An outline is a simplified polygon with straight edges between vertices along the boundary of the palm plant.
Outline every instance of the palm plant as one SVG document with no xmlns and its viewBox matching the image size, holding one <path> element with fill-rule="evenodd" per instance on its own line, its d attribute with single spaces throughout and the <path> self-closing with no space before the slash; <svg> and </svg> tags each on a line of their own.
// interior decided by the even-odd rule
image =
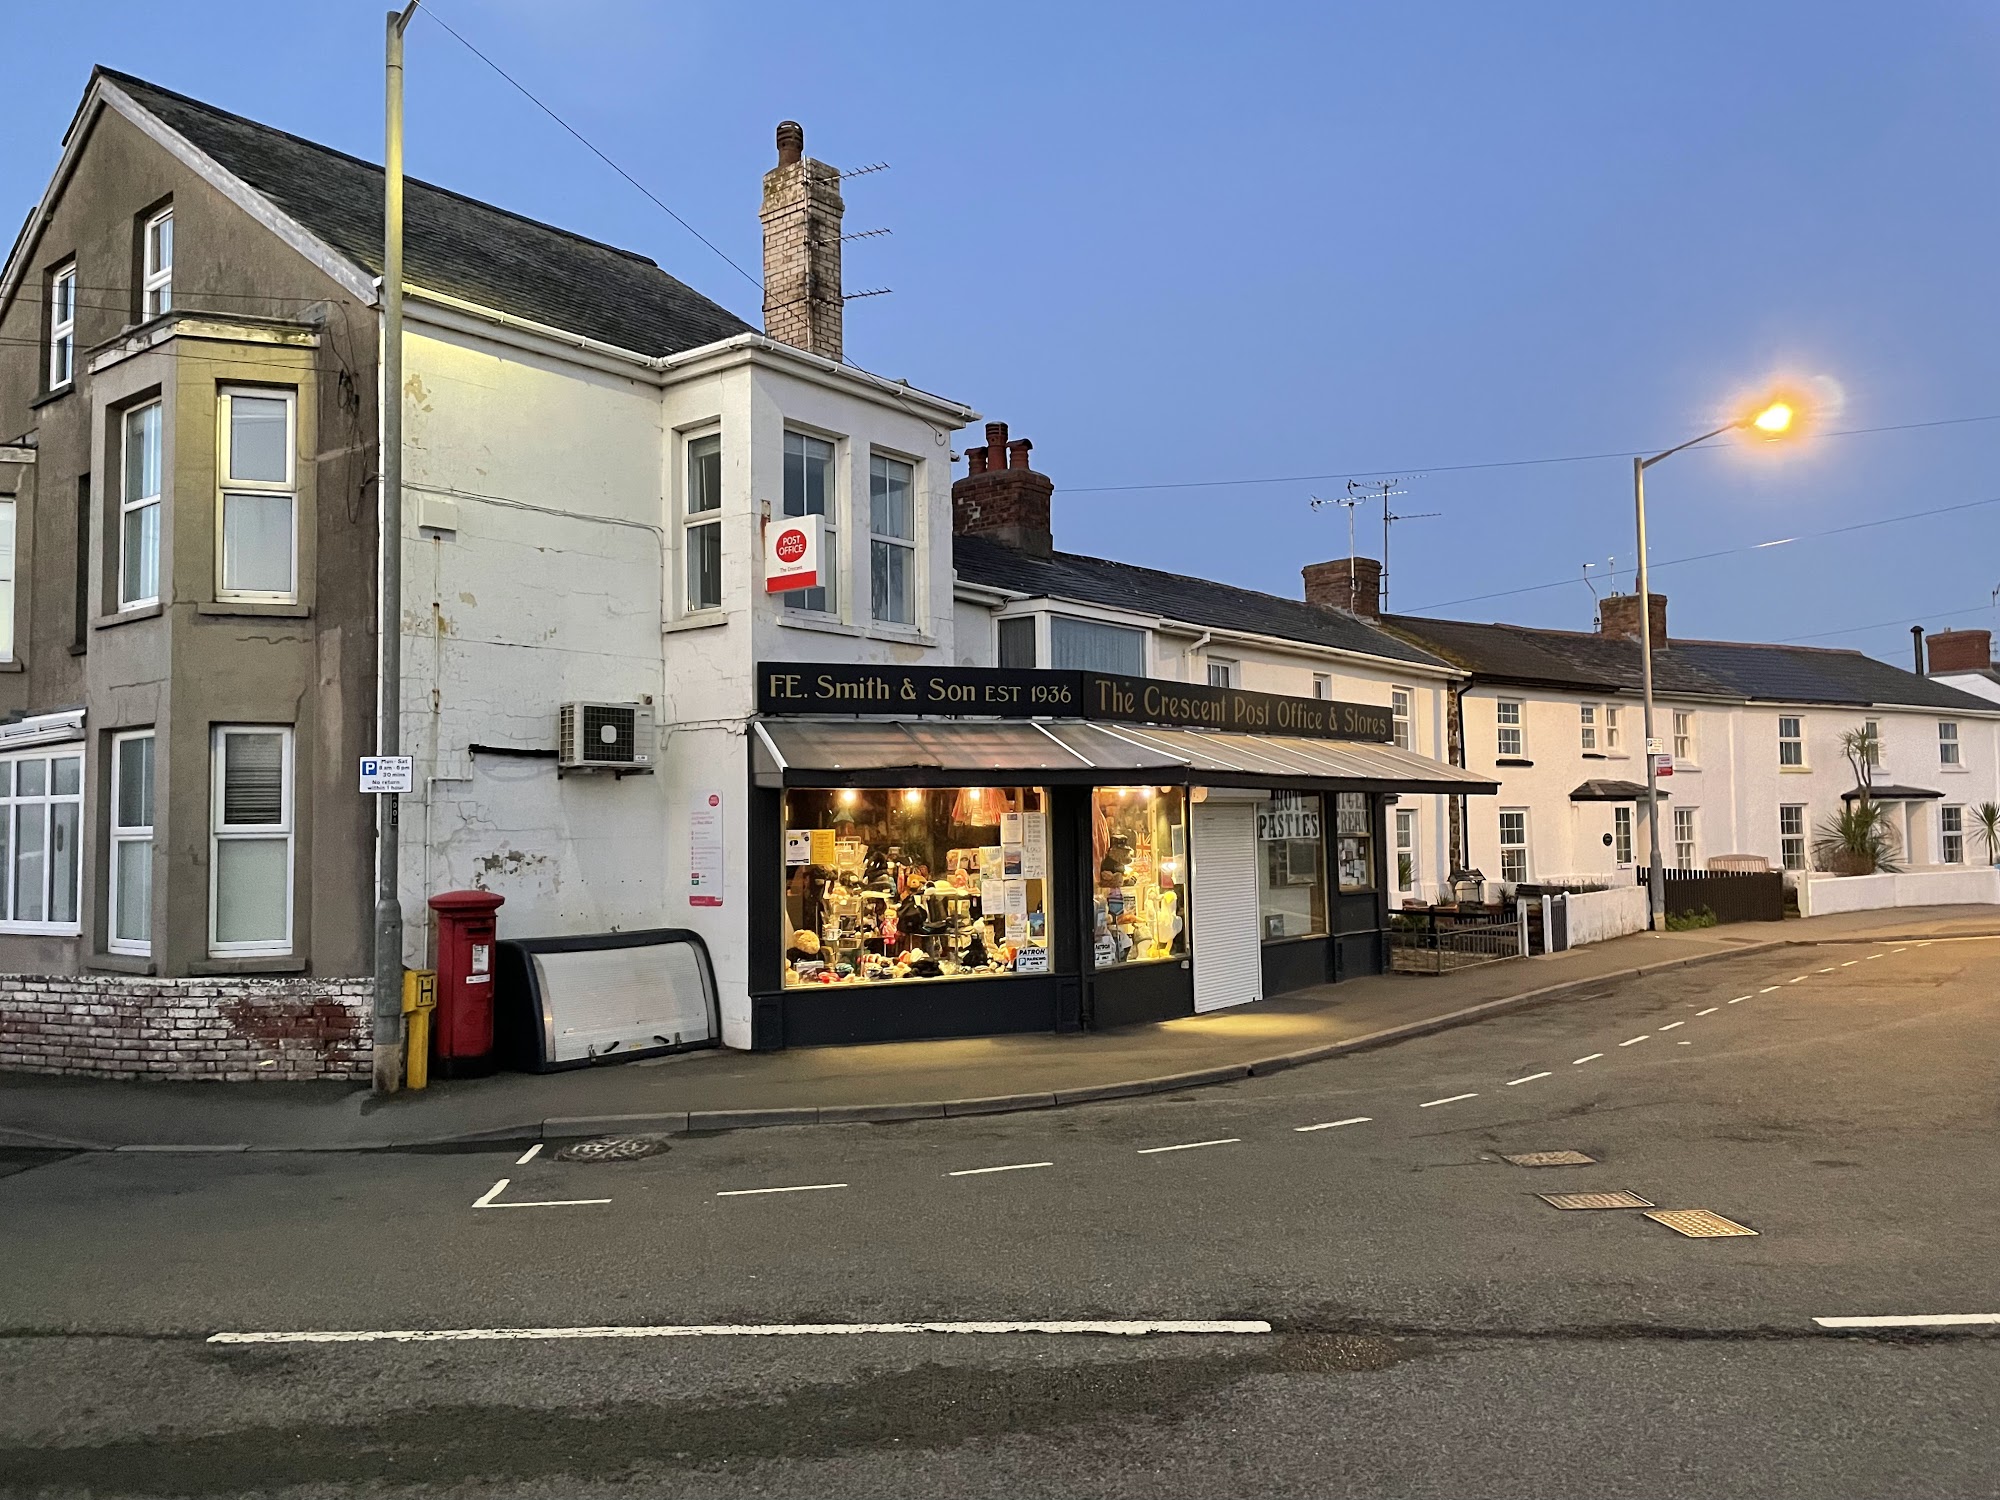
<svg viewBox="0 0 2000 1500">
<path fill-rule="evenodd" d="M 1864 795 L 1844 804 L 1839 812 L 1823 820 L 1816 831 L 1813 848 L 1819 866 L 1837 874 L 1897 873 L 1900 869 L 1898 841 L 1887 809 Z"/>
<path fill-rule="evenodd" d="M 1990 864 L 2000 864 L 2000 803 L 1986 801 L 1973 808 L 1972 812 L 1977 836 L 1985 844 Z"/>
</svg>

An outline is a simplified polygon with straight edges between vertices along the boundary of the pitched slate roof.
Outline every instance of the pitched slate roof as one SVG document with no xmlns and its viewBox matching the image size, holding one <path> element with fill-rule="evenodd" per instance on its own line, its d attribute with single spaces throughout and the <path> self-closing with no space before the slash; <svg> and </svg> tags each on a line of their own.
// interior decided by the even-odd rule
<svg viewBox="0 0 2000 1500">
<path fill-rule="evenodd" d="M 1202 627 L 1244 632 L 1425 665 L 1447 666 L 1436 656 L 1349 613 L 1221 583 L 1058 550 L 1048 559 L 1035 558 L 984 536 L 954 536 L 954 561 L 960 580 L 1020 594 L 1141 612 Z"/>
<path fill-rule="evenodd" d="M 1859 706 L 1895 706 L 1992 713 L 1995 704 L 1855 651 L 1777 644 L 1673 640 L 1654 654 L 1655 690 L 1662 695 Z M 1383 625 L 1486 680 L 1587 692 L 1638 692 L 1643 682 L 1638 642 L 1595 634 L 1397 615 L 1384 617 Z"/>
<path fill-rule="evenodd" d="M 408 283 L 656 358 L 756 330 L 667 273 L 646 257 L 579 236 L 409 177 L 406 181 L 405 275 Z M 382 272 L 383 168 L 114 70 L 99 67 L 97 73 L 224 168 L 272 200 L 302 225 L 374 276 Z"/>
</svg>

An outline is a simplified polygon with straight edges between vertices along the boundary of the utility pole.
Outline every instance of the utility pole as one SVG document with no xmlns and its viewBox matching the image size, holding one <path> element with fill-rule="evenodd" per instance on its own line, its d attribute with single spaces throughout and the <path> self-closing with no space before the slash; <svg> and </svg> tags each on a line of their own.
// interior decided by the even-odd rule
<svg viewBox="0 0 2000 1500">
<path fill-rule="evenodd" d="M 402 497 L 403 207 L 403 38 L 421 0 L 413 0 L 400 12 L 387 12 L 385 64 L 385 222 L 380 406 L 381 442 L 378 520 L 378 689 L 377 754 L 391 757 L 400 753 L 400 685 Z M 403 925 L 399 888 L 399 794 L 378 791 L 376 813 L 377 859 L 375 915 L 372 1074 L 374 1093 L 390 1094 L 399 1090 L 403 1075 Z"/>
</svg>

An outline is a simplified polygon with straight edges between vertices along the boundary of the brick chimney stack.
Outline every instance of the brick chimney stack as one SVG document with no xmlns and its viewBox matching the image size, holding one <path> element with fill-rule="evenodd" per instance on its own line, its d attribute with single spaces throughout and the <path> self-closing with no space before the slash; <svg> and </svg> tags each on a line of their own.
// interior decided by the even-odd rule
<svg viewBox="0 0 2000 1500">
<path fill-rule="evenodd" d="M 1986 630 L 1953 630 L 1929 633 L 1926 639 L 1930 675 L 1960 672 L 1978 672 L 1992 669 L 1991 631 Z"/>
<path fill-rule="evenodd" d="M 1320 607 L 1345 610 L 1366 618 L 1379 618 L 1381 563 L 1375 559 L 1357 556 L 1308 565 L 1302 570 L 1306 602 Z"/>
<path fill-rule="evenodd" d="M 1598 634 L 1606 636 L 1622 637 L 1636 641 L 1641 638 L 1639 594 L 1610 594 L 1599 601 Z M 1655 591 L 1649 593 L 1651 641 L 1655 649 L 1664 648 L 1668 643 L 1666 620 L 1667 596 Z"/>
<path fill-rule="evenodd" d="M 804 155 L 804 131 L 796 121 L 783 121 L 775 130 L 779 164 L 764 176 L 761 215 L 764 237 L 764 323 L 767 336 L 838 362 L 843 356 L 843 303 L 841 239 L 843 210 L 838 170 Z"/>
<path fill-rule="evenodd" d="M 967 451 L 968 473 L 952 485 L 954 534 L 985 536 L 1033 557 L 1048 558 L 1053 551 L 1051 512 L 1053 480 L 1029 468 L 1030 440 L 1009 438 L 1005 422 L 986 423 L 987 444 Z"/>
</svg>

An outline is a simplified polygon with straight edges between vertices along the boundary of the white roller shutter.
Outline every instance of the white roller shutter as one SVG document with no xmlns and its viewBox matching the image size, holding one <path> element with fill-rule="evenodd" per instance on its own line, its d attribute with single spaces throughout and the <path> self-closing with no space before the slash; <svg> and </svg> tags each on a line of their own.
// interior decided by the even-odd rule
<svg viewBox="0 0 2000 1500">
<path fill-rule="evenodd" d="M 1261 999 L 1261 963 L 1255 805 L 1214 801 L 1194 804 L 1192 830 L 1193 895 L 1192 950 L 1195 1010 L 1198 1014 Z"/>
</svg>

